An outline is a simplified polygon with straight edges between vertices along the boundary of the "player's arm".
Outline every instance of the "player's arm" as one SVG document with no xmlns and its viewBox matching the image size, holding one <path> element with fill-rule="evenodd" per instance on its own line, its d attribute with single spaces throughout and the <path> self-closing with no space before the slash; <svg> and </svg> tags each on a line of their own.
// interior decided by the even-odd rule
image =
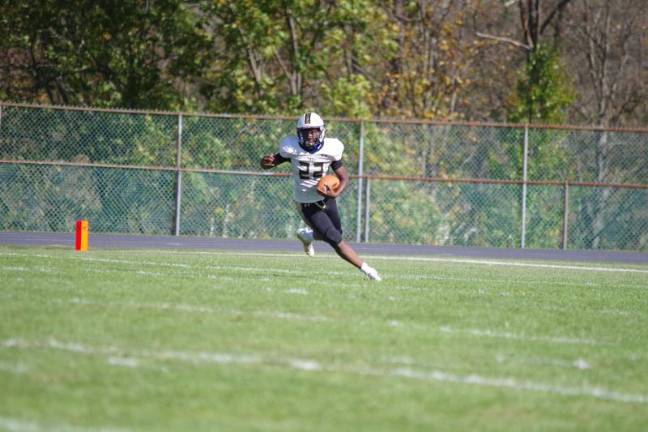
<svg viewBox="0 0 648 432">
<path fill-rule="evenodd" d="M 262 168 L 267 170 L 275 167 L 276 166 L 289 160 L 288 158 L 284 158 L 279 152 L 274 154 L 268 154 L 263 156 L 260 162 Z"/>
<path fill-rule="evenodd" d="M 337 189 L 329 195 L 334 198 L 338 196 L 343 192 L 347 185 L 349 178 L 348 171 L 341 161 L 335 161 L 332 165 L 333 170 L 335 174 L 339 179 L 340 183 Z"/>
</svg>

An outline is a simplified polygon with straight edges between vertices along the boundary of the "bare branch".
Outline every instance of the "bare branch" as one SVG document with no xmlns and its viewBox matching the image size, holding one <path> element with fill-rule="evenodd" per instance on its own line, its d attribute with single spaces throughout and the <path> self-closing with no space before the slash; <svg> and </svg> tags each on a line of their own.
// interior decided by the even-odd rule
<svg viewBox="0 0 648 432">
<path fill-rule="evenodd" d="M 531 50 L 532 48 L 530 45 L 517 41 L 507 37 L 496 36 L 482 33 L 480 32 L 476 32 L 476 36 L 486 39 L 497 40 L 495 41 L 511 44 L 517 47 L 522 48 L 526 50 Z"/>
<path fill-rule="evenodd" d="M 540 33 L 542 34 L 547 26 L 548 26 L 554 17 L 556 13 L 557 13 L 567 5 L 571 0 L 561 0 L 556 6 L 549 14 L 542 24 L 540 28 Z"/>
</svg>

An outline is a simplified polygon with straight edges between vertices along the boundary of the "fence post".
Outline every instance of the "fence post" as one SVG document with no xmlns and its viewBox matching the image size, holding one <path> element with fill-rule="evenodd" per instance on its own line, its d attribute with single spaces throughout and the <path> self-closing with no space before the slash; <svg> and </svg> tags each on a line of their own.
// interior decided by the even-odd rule
<svg viewBox="0 0 648 432">
<path fill-rule="evenodd" d="M 526 226 L 526 207 L 527 185 L 527 176 L 528 142 L 528 124 L 525 124 L 524 134 L 523 153 L 523 181 L 522 185 L 521 208 L 521 248 L 525 248 Z"/>
<path fill-rule="evenodd" d="M 568 229 L 569 195 L 569 184 L 567 179 L 564 184 L 563 195 L 563 213 L 562 236 L 562 244 L 561 246 L 563 250 L 567 249 L 568 237 Z"/>
<path fill-rule="evenodd" d="M 182 139 L 183 117 L 181 113 L 178 116 L 177 134 L 176 151 L 176 174 L 177 178 L 176 185 L 176 202 L 175 225 L 175 236 L 179 236 L 180 232 L 181 205 L 182 195 L 182 182 L 181 159 Z"/>
<path fill-rule="evenodd" d="M 362 120 L 360 123 L 359 152 L 358 161 L 358 174 L 357 207 L 356 243 L 361 241 L 361 231 L 362 227 L 361 223 L 362 215 L 362 203 L 363 175 L 363 164 L 364 142 L 364 123 Z"/>
<path fill-rule="evenodd" d="M 364 238 L 364 242 L 367 243 L 369 242 L 370 218 L 370 186 L 371 182 L 368 177 L 366 180 L 366 188 L 365 211 L 365 217 Z"/>
</svg>

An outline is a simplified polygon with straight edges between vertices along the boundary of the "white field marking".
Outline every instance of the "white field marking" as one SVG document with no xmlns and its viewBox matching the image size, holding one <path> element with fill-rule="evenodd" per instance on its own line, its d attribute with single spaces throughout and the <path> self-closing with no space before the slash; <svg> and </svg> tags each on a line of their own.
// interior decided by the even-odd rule
<svg viewBox="0 0 648 432">
<path fill-rule="evenodd" d="M 142 276 L 153 277 L 168 277 L 169 273 L 149 272 L 141 270 L 134 271 L 121 269 L 108 269 L 90 268 L 86 267 L 79 269 L 85 272 L 96 273 L 103 273 L 101 274 L 110 273 L 123 273 L 127 272 L 131 274 Z M 175 273 L 170 273 L 171 274 L 177 274 Z"/>
<path fill-rule="evenodd" d="M 168 350 L 163 351 L 129 350 L 113 346 L 105 347 L 93 347 L 73 342 L 63 342 L 53 338 L 42 341 L 33 342 L 17 338 L 11 338 L 0 343 L 0 348 L 35 349 L 52 349 L 94 356 L 105 356 L 109 364 L 114 364 L 108 360 L 117 356 L 130 359 L 139 363 L 140 359 L 148 359 L 162 361 L 179 361 L 194 364 L 241 365 L 250 365 L 273 364 L 283 365 L 295 369 L 311 371 L 321 369 L 316 361 L 298 358 L 287 358 L 265 357 L 254 354 L 250 354 L 215 352 L 191 352 Z"/>
<path fill-rule="evenodd" d="M 441 326 L 440 331 L 445 333 L 466 334 L 474 336 L 500 338 L 526 341 L 547 342 L 561 344 L 590 345 L 614 345 L 613 343 L 607 342 L 602 342 L 591 339 L 585 339 L 572 337 L 558 336 L 537 336 L 494 331 L 487 329 L 457 329 L 450 326 Z"/>
<path fill-rule="evenodd" d="M 177 263 L 156 262 L 148 261 L 143 261 L 123 260 L 102 258 L 90 257 L 75 257 L 75 258 L 83 261 L 98 262 L 125 264 L 150 265 L 154 266 L 169 267 L 190 268 L 191 266 L 187 264 Z M 64 259 L 68 257 L 66 257 L 60 257 Z"/>
<path fill-rule="evenodd" d="M 307 295 L 309 294 L 307 290 L 300 288 L 290 288 L 285 291 L 286 293 L 291 294 L 303 295 Z"/>
<path fill-rule="evenodd" d="M 585 370 L 593 368 L 585 359 L 579 358 L 569 361 L 570 360 L 540 357 L 525 357 L 521 358 L 517 356 L 496 355 L 496 361 L 500 364 L 506 363 L 544 365 L 556 366 L 566 368 L 575 368 L 581 370 Z"/>
<path fill-rule="evenodd" d="M 633 316 L 642 317 L 648 314 L 641 311 L 614 309 L 581 309 L 578 313 L 587 313 L 599 315 L 628 316 Z M 516 304 L 519 306 L 530 307 L 530 308 L 539 309 L 555 312 L 567 313 L 571 314 L 576 306 L 568 306 L 546 305 L 536 302 L 523 301 Z"/>
<path fill-rule="evenodd" d="M 260 363 L 259 357 L 251 355 L 224 353 L 202 352 L 161 351 L 133 351 L 129 353 L 128 357 L 136 360 L 139 358 L 150 358 L 156 360 L 175 360 L 193 363 L 237 364 L 256 363 Z M 124 356 L 128 350 L 122 349 L 114 346 L 104 347 L 93 347 L 78 343 L 72 342 L 63 342 L 53 338 L 49 338 L 45 341 L 33 342 L 18 338 L 12 338 L 1 342 L 0 347 L 5 348 L 32 349 L 52 349 L 88 355 L 101 356 L 106 356 L 107 359 L 118 356 Z"/>
<path fill-rule="evenodd" d="M 475 296 L 503 297 L 516 296 L 516 305 L 531 308 L 535 310 L 545 310 L 553 312 L 569 313 L 573 313 L 575 306 L 546 304 L 522 299 L 529 294 L 526 292 L 519 293 L 515 291 L 511 293 L 507 292 L 496 291 L 496 288 L 473 288 L 465 289 L 453 288 L 445 286 L 424 287 L 402 286 L 397 286 L 393 288 L 400 291 L 416 292 L 417 293 L 422 292 L 429 293 L 434 291 L 443 292 L 450 292 L 454 294 L 470 295 Z M 607 308 L 605 309 L 583 309 L 579 312 L 584 313 L 605 315 L 634 316 L 642 317 L 647 315 L 648 313 L 636 310 L 611 309 Z M 394 301 L 398 299 L 388 297 L 389 300 Z M 398 300 L 403 300 L 403 296 Z"/>
<path fill-rule="evenodd" d="M 253 312 L 254 315 L 265 316 L 283 319 L 290 319 L 312 321 L 316 321 L 321 322 L 330 320 L 329 318 L 321 316 L 305 316 L 297 314 L 284 312 Z"/>
<path fill-rule="evenodd" d="M 599 267 L 553 264 L 527 263 L 528 262 L 481 260 L 450 258 L 416 257 L 399 256 L 397 257 L 376 255 L 367 257 L 374 259 L 411 261 L 418 262 L 443 262 L 461 264 L 467 263 L 472 264 L 497 266 L 562 269 L 566 270 L 631 273 L 643 273 L 648 274 L 648 270 L 629 268 Z M 66 259 L 70 258 L 91 261 L 107 262 L 131 264 L 140 264 L 191 268 L 191 265 L 185 264 L 122 260 L 69 256 L 58 256 L 37 254 L 33 255 L 29 254 L 5 253 L 0 252 L 0 255 L 28 257 L 38 257 L 60 259 Z M 303 254 L 286 254 L 251 252 L 191 252 L 169 251 L 156 251 L 156 253 L 195 255 L 236 256 L 260 256 L 275 257 L 279 255 L 283 257 L 303 257 Z M 208 266 L 210 267 L 228 270 L 233 268 L 243 271 L 259 271 L 259 267 Z M 288 273 L 292 274 L 309 273 L 296 270 L 278 269 L 273 269 L 273 271 Z M 425 276 L 401 276 L 396 279 L 426 279 L 431 277 Z M 337 255 L 324 255 L 319 258 L 337 258 Z M 347 274 L 344 272 L 333 272 L 329 271 L 328 274 Z M 648 285 L 631 285 L 635 287 L 648 288 Z"/>
<path fill-rule="evenodd" d="M 187 264 L 177 263 L 156 262 L 113 259 L 93 257 L 86 257 L 75 255 L 62 256 L 58 255 L 31 254 L 7 253 L 0 252 L 0 256 L 32 257 L 65 260 L 69 259 L 93 262 L 97 262 L 121 264 L 151 265 L 165 267 L 173 267 L 190 268 L 191 266 Z"/>
<path fill-rule="evenodd" d="M 172 277 L 181 277 L 185 279 L 195 279 L 199 280 L 205 278 L 210 280 L 227 281 L 234 281 L 239 282 L 240 278 L 225 275 L 209 274 L 204 275 L 188 272 L 169 271 L 165 273 L 138 271 L 133 272 L 132 269 L 104 269 L 92 267 L 83 267 L 79 270 L 90 273 L 98 273 L 102 274 L 111 273 L 117 273 L 119 274 L 130 273 L 141 276 L 167 278 Z"/>
<path fill-rule="evenodd" d="M 102 302 L 76 298 L 68 300 L 51 300 L 51 303 L 58 303 L 84 305 L 107 307 L 123 307 L 139 309 L 171 310 L 189 313 L 223 314 L 224 313 L 236 315 L 252 315 L 256 316 L 290 320 L 297 320 L 321 322 L 328 321 L 328 317 L 312 315 L 302 315 L 294 313 L 279 311 L 252 311 L 248 312 L 240 310 L 211 308 L 212 307 L 185 304 L 171 303 L 149 303 L 127 302 Z"/>
<path fill-rule="evenodd" d="M 648 273 L 648 270 L 629 268 L 578 266 L 580 265 L 546 264 L 499 260 L 495 261 L 491 260 L 480 260 L 460 258 L 439 258 L 433 257 L 401 256 L 366 255 L 367 258 L 383 260 L 398 261 L 432 262 L 463 263 L 486 265 L 495 265 L 517 267 L 547 268 L 571 270 L 611 272 L 627 272 Z M 241 252 L 236 251 L 218 252 L 200 252 L 164 251 L 160 250 L 155 252 L 170 254 L 201 255 L 240 256 L 295 257 L 299 257 L 303 258 L 304 254 L 284 253 Z M 335 254 L 322 254 L 318 258 L 340 259 Z"/>
<path fill-rule="evenodd" d="M 507 279 L 491 278 L 487 279 L 483 278 L 466 278 L 445 276 L 433 275 L 398 275 L 397 279 L 414 280 L 427 280 L 450 281 L 469 282 L 492 283 L 512 285 L 528 285 L 541 283 L 545 285 L 554 285 L 559 286 L 596 288 L 601 286 L 606 287 L 605 285 L 589 281 L 584 282 L 574 281 L 562 281 L 535 279 Z M 615 287 L 624 288 L 639 288 L 643 289 L 648 288 L 648 284 L 639 284 L 615 283 Z"/>
<path fill-rule="evenodd" d="M 545 285 L 570 286 L 579 287 L 583 286 L 588 287 L 599 287 L 603 285 L 589 282 L 584 283 L 572 282 L 565 282 L 545 280 L 522 280 L 516 281 L 500 279 L 462 278 L 438 276 L 439 275 L 429 276 L 424 275 L 418 276 L 398 276 L 397 279 L 414 280 L 462 281 L 467 282 L 498 283 L 515 284 L 517 285 L 524 284 L 528 285 L 541 283 Z M 182 272 L 170 270 L 166 273 L 149 274 L 152 276 L 168 277 L 169 275 L 187 277 L 198 279 L 205 277 L 209 279 L 234 280 L 238 281 L 238 279 L 233 277 L 216 274 L 208 274 L 204 276 L 198 273 Z M 227 271 L 231 269 L 235 269 L 240 271 L 261 272 L 267 274 L 267 270 L 256 267 L 236 267 L 209 265 L 207 269 L 222 270 Z M 103 269 L 87 267 L 81 269 L 88 272 L 105 273 L 122 273 L 131 270 L 121 269 Z M 294 275 L 311 275 L 311 272 L 306 271 L 283 269 L 273 269 L 272 272 Z M 643 289 L 648 288 L 648 285 L 622 284 L 616 284 L 615 286 L 621 288 L 636 288 Z M 399 286 L 395 289 L 420 291 L 421 290 L 428 291 L 432 288 L 427 286 L 423 289 L 419 287 L 405 287 Z M 337 275 L 348 275 L 348 272 L 335 271 L 331 271 L 326 274 Z M 447 291 L 448 287 L 436 287 Z M 261 279 L 267 281 L 272 280 L 268 277 Z M 343 285 L 347 287 L 353 287 L 348 284 Z M 457 292 L 455 288 L 451 288 L 453 292 Z M 361 287 L 361 285 L 356 284 L 355 287 Z M 196 267 L 203 269 L 202 265 Z M 137 264 L 137 262 L 132 262 L 132 264 Z"/>
<path fill-rule="evenodd" d="M 32 272 L 37 273 L 35 272 L 49 273 L 53 273 L 57 272 L 53 269 L 44 267 L 37 267 L 31 268 L 19 266 L 2 266 L 1 268 L 0 266 L 0 271 L 26 272 Z"/>
<path fill-rule="evenodd" d="M 261 267 L 251 266 L 239 266 L 217 265 L 206 265 L 207 269 L 225 270 L 227 271 L 234 270 L 246 272 L 261 272 L 265 274 L 272 273 L 277 273 L 293 275 L 312 275 L 314 272 L 293 269 L 289 269 L 273 268 L 270 269 Z M 349 272 L 335 271 L 326 271 L 327 275 L 346 275 L 350 274 Z M 201 268 L 204 266 L 200 266 Z"/>
<path fill-rule="evenodd" d="M 612 272 L 648 273 L 648 270 L 629 268 L 598 267 L 569 265 L 529 263 L 524 262 L 506 261 L 479 260 L 467 259 L 440 258 L 424 257 L 400 257 L 399 255 L 398 260 L 429 262 L 443 262 L 463 264 L 472 264 L 494 266 L 521 267 L 539 268 L 560 269 L 568 270 L 589 271 Z M 371 258 L 393 260 L 393 257 L 379 256 L 374 256 Z"/>
<path fill-rule="evenodd" d="M 645 316 L 646 314 L 645 312 L 639 311 L 626 310 L 616 309 L 604 309 L 600 310 L 595 310 L 594 312 L 602 314 L 610 315 L 631 316 Z"/>
<path fill-rule="evenodd" d="M 309 371 L 318 371 L 323 369 L 318 362 L 312 360 L 298 359 L 289 359 L 288 363 L 291 368 Z"/>
<path fill-rule="evenodd" d="M 137 368 L 139 365 L 139 360 L 135 358 L 123 357 L 108 357 L 107 361 L 111 365 L 118 366 L 122 366 L 132 368 Z"/>
<path fill-rule="evenodd" d="M 520 381 L 513 378 L 500 378 L 484 377 L 476 374 L 464 375 L 451 374 L 441 371 L 419 371 L 408 368 L 399 368 L 391 371 L 389 375 L 410 378 L 419 380 L 452 383 L 456 383 L 486 387 L 507 388 L 519 391 L 525 391 L 543 393 L 557 394 L 563 396 L 585 396 L 605 400 L 626 403 L 639 403 L 644 404 L 648 403 L 648 394 L 630 394 L 613 391 L 600 387 L 591 387 L 587 386 L 579 387 L 572 387 L 549 384 L 540 382 Z"/>
<path fill-rule="evenodd" d="M 39 432 L 43 431 L 52 432 L 124 432 L 128 430 L 128 429 L 110 427 L 101 427 L 93 426 L 88 428 L 62 424 L 54 425 L 47 423 L 4 417 L 0 417 L 0 429 L 6 430 L 12 432 Z"/>
<path fill-rule="evenodd" d="M 487 387 L 505 388 L 517 391 L 556 394 L 564 396 L 587 397 L 624 403 L 633 403 L 648 404 L 648 394 L 634 394 L 615 391 L 596 386 L 571 387 L 539 382 L 523 381 L 510 377 L 485 377 L 475 374 L 463 375 L 453 374 L 438 370 L 428 371 L 401 367 L 393 369 L 384 370 L 376 368 L 360 368 L 341 367 L 334 365 L 324 365 L 314 360 L 298 358 L 281 358 L 273 356 L 265 357 L 259 355 L 205 352 L 159 351 L 134 351 L 129 353 L 129 358 L 145 358 L 162 361 L 179 361 L 195 364 L 242 365 L 265 365 L 280 366 L 310 372 L 347 373 L 369 376 L 392 377 Z M 117 353 L 125 354 L 128 350 L 116 347 L 92 347 L 72 342 L 62 342 L 52 338 L 40 343 L 14 338 L 0 342 L 0 347 L 23 349 L 53 349 L 94 356 L 113 356 Z"/>
<path fill-rule="evenodd" d="M 15 374 L 24 374 L 28 372 L 28 369 L 24 366 L 20 364 L 12 364 L 0 363 L 0 371 Z"/>
<path fill-rule="evenodd" d="M 221 309 L 204 306 L 175 303 L 149 303 L 127 302 L 103 302 L 77 298 L 66 300 L 53 299 L 49 302 L 58 303 L 110 307 L 122 307 L 140 309 L 169 310 L 192 313 L 246 315 L 291 320 L 318 322 L 325 322 L 331 320 L 325 316 L 311 315 L 303 315 L 289 312 L 277 311 L 246 311 L 230 309 Z M 501 332 L 485 329 L 457 329 L 450 326 L 441 326 L 440 331 L 445 333 L 470 334 L 468 335 L 527 341 L 549 342 L 563 344 L 608 345 L 613 345 L 613 343 L 596 341 L 591 339 L 584 339 L 572 337 L 566 337 L 523 335 L 506 332 Z M 397 320 L 389 320 L 386 325 L 395 328 L 409 325 Z M 292 289 L 293 294 L 307 295 L 308 291 L 297 289 Z"/>
<path fill-rule="evenodd" d="M 25 257 L 33 257 L 57 259 L 65 260 L 70 258 L 84 261 L 121 264 L 157 266 L 166 267 L 194 268 L 224 270 L 234 270 L 245 271 L 262 272 L 266 273 L 269 269 L 252 266 L 237 266 L 215 265 L 206 264 L 193 266 L 188 264 L 148 261 L 144 261 L 120 259 L 114 259 L 90 257 L 66 256 L 61 256 L 34 254 L 2 253 L 0 251 L 0 256 L 5 255 Z M 274 272 L 290 274 L 311 274 L 310 272 L 288 269 L 276 269 L 274 268 L 270 270 Z M 333 274 L 344 274 L 341 272 L 327 272 Z"/>
<path fill-rule="evenodd" d="M 531 263 L 525 262 L 500 260 L 496 261 L 492 260 L 481 260 L 458 258 L 443 258 L 429 257 L 397 256 L 366 255 L 372 259 L 388 260 L 392 261 L 396 260 L 420 262 L 442 262 L 462 264 L 466 263 L 471 264 L 497 266 L 544 268 L 585 271 L 615 272 L 648 273 L 648 270 L 631 268 L 615 267 L 598 267 L 574 265 L 550 264 Z M 285 254 L 253 252 L 237 252 L 233 251 L 223 252 L 191 252 L 169 251 L 154 251 L 157 253 L 195 255 L 239 256 L 296 257 L 303 257 L 303 254 L 295 254 L 289 253 Z M 58 258 L 65 259 L 69 257 L 61 257 L 50 255 L 38 255 L 11 253 L 0 253 L 0 255 L 5 255 L 35 257 Z M 118 262 L 118 260 L 111 260 L 85 257 L 80 259 L 93 260 L 104 260 L 107 262 Z M 318 258 L 337 258 L 337 256 L 332 254 L 324 254 Z M 162 265 L 158 263 L 151 263 L 149 264 Z M 174 264 L 172 265 L 182 266 L 182 264 Z"/>
<path fill-rule="evenodd" d="M 254 266 L 238 266 L 216 265 L 207 264 L 203 265 L 194 265 L 179 263 L 175 263 L 148 261 L 144 261 L 120 259 L 113 259 L 90 257 L 65 256 L 17 254 L 11 254 L 15 256 L 30 257 L 42 257 L 65 260 L 69 258 L 78 259 L 84 261 L 136 265 L 142 265 L 166 267 L 176 267 L 190 269 L 192 268 L 222 270 L 230 271 L 232 270 L 268 273 L 268 269 Z M 290 269 L 280 269 L 274 268 L 269 271 L 276 273 L 309 275 L 313 273 L 311 272 Z M 347 272 L 333 271 L 327 271 L 327 274 L 336 275 L 341 275 L 348 274 Z M 102 271 L 119 271 L 118 270 L 104 270 Z"/>
<path fill-rule="evenodd" d="M 0 256 L 24 257 L 29 257 L 50 258 L 57 258 L 53 255 L 37 254 L 29 254 L 13 252 L 0 252 Z"/>
<path fill-rule="evenodd" d="M 104 269 L 83 267 L 79 270 L 92 273 L 123 273 L 127 272 L 138 275 L 153 277 L 167 278 L 170 276 L 196 279 L 227 280 L 239 281 L 241 279 L 225 275 L 213 274 L 199 274 L 187 272 L 169 271 L 165 273 L 155 272 L 146 272 L 141 270 L 135 271 L 128 269 Z M 257 267 L 248 267 L 210 266 L 207 270 L 222 270 L 227 271 L 231 270 L 242 271 L 246 271 L 254 273 L 262 273 L 267 274 L 269 270 Z M 271 272 L 295 275 L 312 275 L 312 273 L 304 271 L 295 271 L 284 269 L 273 269 Z M 334 274 L 343 275 L 343 272 L 328 272 L 328 274 Z M 261 279 L 267 281 L 272 280 L 268 277 Z M 202 269 L 199 265 L 194 267 Z M 138 264 L 135 261 L 131 264 Z"/>
</svg>

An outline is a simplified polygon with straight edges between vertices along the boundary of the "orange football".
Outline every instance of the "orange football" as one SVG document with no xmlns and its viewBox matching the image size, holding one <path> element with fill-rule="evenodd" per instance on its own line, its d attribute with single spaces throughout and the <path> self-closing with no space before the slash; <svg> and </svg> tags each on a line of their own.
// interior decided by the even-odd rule
<svg viewBox="0 0 648 432">
<path fill-rule="evenodd" d="M 329 196 L 331 192 L 336 190 L 339 186 L 340 182 L 337 176 L 331 175 L 325 175 L 320 178 L 317 184 L 317 189 L 320 194 L 325 196 Z"/>
</svg>

